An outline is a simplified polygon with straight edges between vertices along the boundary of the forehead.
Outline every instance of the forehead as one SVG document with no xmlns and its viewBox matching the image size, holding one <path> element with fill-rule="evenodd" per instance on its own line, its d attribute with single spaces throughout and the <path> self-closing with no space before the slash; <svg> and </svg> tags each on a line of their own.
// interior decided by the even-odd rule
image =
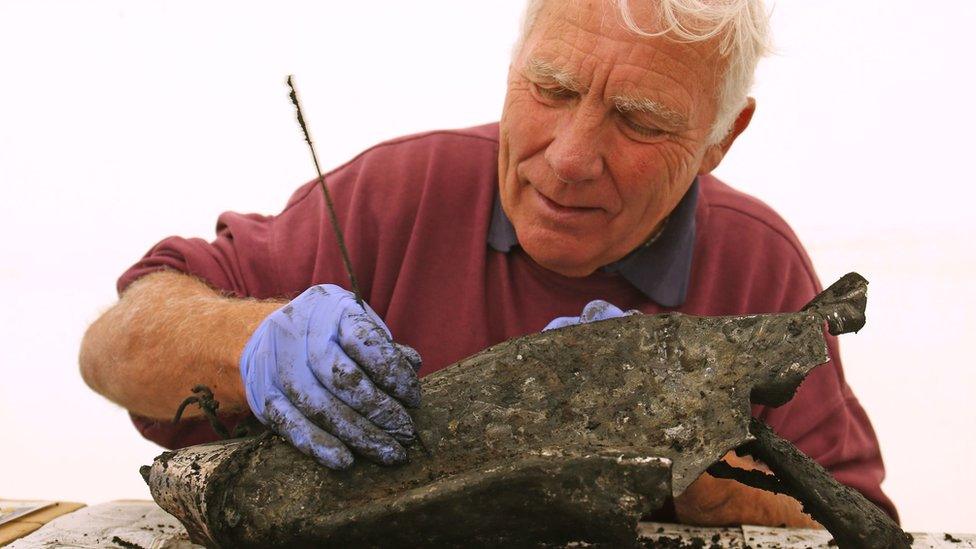
<svg viewBox="0 0 976 549">
<path fill-rule="evenodd" d="M 523 65 L 534 60 L 541 60 L 573 76 L 585 89 L 605 80 L 609 93 L 634 95 L 677 102 L 687 110 L 708 98 L 714 98 L 721 64 L 717 39 L 692 43 L 676 41 L 666 36 L 643 37 L 624 27 L 615 2 L 608 0 L 548 0 L 543 6 L 518 58 Z M 635 17 L 641 28 L 654 32 L 661 29 L 651 2 L 641 2 L 643 8 L 634 7 Z"/>
</svg>

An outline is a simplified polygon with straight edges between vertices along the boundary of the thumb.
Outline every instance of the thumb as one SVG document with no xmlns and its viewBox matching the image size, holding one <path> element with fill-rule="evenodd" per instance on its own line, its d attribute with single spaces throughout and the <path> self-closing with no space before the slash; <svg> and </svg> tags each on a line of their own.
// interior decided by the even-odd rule
<svg viewBox="0 0 976 549">
<path fill-rule="evenodd" d="M 608 302 L 601 300 L 594 300 L 587 304 L 582 311 L 580 318 L 581 323 L 592 322 L 625 316 L 625 313 L 619 308 Z"/>
</svg>

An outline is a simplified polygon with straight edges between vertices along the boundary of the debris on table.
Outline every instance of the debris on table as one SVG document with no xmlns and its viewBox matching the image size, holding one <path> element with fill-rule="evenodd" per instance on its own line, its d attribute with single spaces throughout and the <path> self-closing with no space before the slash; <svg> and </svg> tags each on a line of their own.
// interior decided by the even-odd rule
<svg viewBox="0 0 976 549">
<path fill-rule="evenodd" d="M 662 523 L 641 522 L 638 529 L 639 539 L 645 548 L 720 549 L 843 549 L 826 530 L 767 527 L 746 525 L 739 527 L 711 528 Z M 925 533 L 912 533 L 914 540 L 911 547 L 915 549 L 976 549 L 976 535 L 969 534 Z M 956 541 L 946 541 L 951 538 Z"/>
<path fill-rule="evenodd" d="M 100 504 L 85 508 L 64 516 L 6 547 L 13 549 L 32 549 L 46 547 L 110 548 L 197 549 L 203 548 L 188 541 L 188 534 L 179 522 L 150 501 L 120 501 Z M 700 527 L 663 523 L 640 522 L 637 529 L 641 547 L 652 548 L 741 549 L 837 549 L 829 533 L 822 530 L 775 528 L 749 526 L 720 528 Z M 914 533 L 913 549 L 976 549 L 976 535 L 937 533 Z M 565 547 L 585 547 L 581 543 Z"/>
</svg>

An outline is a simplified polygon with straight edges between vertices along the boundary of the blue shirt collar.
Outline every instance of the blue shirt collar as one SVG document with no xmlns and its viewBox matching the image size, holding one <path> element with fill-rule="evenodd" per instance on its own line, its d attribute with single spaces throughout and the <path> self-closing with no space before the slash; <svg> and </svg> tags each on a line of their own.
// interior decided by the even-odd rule
<svg viewBox="0 0 976 549">
<path fill-rule="evenodd" d="M 699 183 L 697 177 L 669 216 L 658 235 L 623 258 L 602 268 L 606 272 L 617 272 L 649 298 L 664 307 L 677 307 L 685 303 L 690 276 L 696 229 L 695 216 L 699 191 Z M 496 191 L 487 242 L 492 249 L 505 253 L 518 244 L 515 228 L 504 212 Z"/>
</svg>

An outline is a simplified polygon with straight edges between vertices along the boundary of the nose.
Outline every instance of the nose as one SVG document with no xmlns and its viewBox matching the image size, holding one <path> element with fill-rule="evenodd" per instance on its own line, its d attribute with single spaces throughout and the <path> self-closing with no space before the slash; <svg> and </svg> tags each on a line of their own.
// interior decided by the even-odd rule
<svg viewBox="0 0 976 549">
<path fill-rule="evenodd" d="M 601 154 L 599 141 L 601 125 L 601 117 L 592 113 L 578 112 L 571 115 L 570 119 L 556 129 L 554 139 L 546 149 L 545 158 L 558 179 L 565 183 L 580 183 L 597 179 L 604 172 L 604 161 Z"/>
</svg>

